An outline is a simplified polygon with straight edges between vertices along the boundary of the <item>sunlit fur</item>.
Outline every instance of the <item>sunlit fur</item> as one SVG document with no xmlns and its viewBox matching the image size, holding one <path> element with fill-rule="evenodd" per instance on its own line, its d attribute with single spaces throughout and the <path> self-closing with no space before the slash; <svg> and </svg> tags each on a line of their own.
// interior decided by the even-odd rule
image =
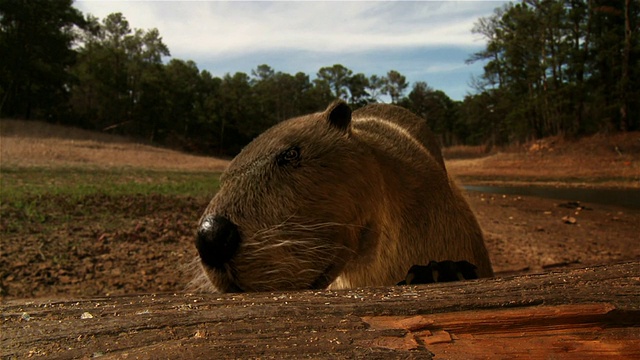
<svg viewBox="0 0 640 360">
<path fill-rule="evenodd" d="M 237 289 L 245 291 L 262 291 L 319 288 L 346 288 L 377 285 L 392 285 L 401 280 L 412 265 L 426 264 L 431 260 L 466 260 L 478 266 L 478 276 L 492 276 L 491 266 L 480 229 L 474 216 L 458 189 L 447 175 L 438 145 L 423 120 L 403 109 L 388 105 L 373 105 L 354 112 L 347 129 L 332 124 L 331 113 L 341 103 L 334 103 L 324 112 L 286 121 L 272 128 L 253 141 L 234 159 L 221 179 L 221 187 L 203 215 L 224 216 L 237 225 L 241 236 L 240 248 L 222 271 L 201 266 L 213 288 L 222 292 Z M 300 147 L 299 164 L 279 166 L 275 157 L 291 146 Z"/>
</svg>

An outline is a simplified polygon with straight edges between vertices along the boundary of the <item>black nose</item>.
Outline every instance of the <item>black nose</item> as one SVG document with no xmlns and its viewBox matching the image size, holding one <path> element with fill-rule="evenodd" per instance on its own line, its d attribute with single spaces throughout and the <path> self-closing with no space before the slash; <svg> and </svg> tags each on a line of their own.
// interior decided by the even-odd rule
<svg viewBox="0 0 640 360">
<path fill-rule="evenodd" d="M 237 226 L 227 218 L 222 216 L 207 216 L 202 221 L 197 234 L 196 243 L 196 247 L 203 263 L 211 267 L 219 269 L 223 269 L 223 265 L 229 261 L 233 257 L 237 250 L 240 243 L 240 236 Z"/>
</svg>

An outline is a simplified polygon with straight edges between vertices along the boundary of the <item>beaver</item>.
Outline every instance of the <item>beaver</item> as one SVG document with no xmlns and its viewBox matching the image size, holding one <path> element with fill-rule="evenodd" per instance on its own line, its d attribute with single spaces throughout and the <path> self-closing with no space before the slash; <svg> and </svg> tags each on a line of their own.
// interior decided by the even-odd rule
<svg viewBox="0 0 640 360">
<path fill-rule="evenodd" d="M 203 272 L 218 292 L 229 292 L 340 288 L 392 285 L 403 279 L 411 266 L 436 261 L 467 261 L 476 266 L 478 277 L 491 277 L 493 273 L 479 224 L 457 186 L 448 176 L 438 143 L 423 119 L 401 107 L 385 104 L 373 104 L 354 111 L 343 101 L 334 101 L 325 111 L 284 121 L 267 130 L 252 141 L 232 160 L 220 179 L 220 188 L 201 217 L 195 241 Z"/>
</svg>

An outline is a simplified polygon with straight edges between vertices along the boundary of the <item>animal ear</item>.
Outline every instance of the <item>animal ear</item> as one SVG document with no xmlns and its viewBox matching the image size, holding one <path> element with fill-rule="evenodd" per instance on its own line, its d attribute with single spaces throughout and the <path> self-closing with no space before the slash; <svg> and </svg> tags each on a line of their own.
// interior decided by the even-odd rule
<svg viewBox="0 0 640 360">
<path fill-rule="evenodd" d="M 341 100 L 337 100 L 328 106 L 324 113 L 325 118 L 330 125 L 344 132 L 348 131 L 351 121 L 351 114 L 352 112 L 350 108 L 345 102 Z"/>
</svg>

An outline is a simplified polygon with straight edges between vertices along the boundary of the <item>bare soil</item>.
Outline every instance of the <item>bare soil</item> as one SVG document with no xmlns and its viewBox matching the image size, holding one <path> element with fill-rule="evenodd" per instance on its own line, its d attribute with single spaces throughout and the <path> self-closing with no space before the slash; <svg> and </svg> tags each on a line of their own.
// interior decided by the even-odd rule
<svg viewBox="0 0 640 360">
<path fill-rule="evenodd" d="M 184 290 L 194 271 L 190 265 L 196 256 L 193 238 L 197 221 L 209 200 L 209 196 L 157 195 L 133 195 L 109 196 L 97 194 L 74 199 L 54 194 L 44 194 L 29 200 L 48 215 L 41 222 L 24 219 L 24 212 L 3 205 L 0 221 L 0 297 L 5 298 L 61 298 L 140 293 L 174 292 Z M 486 235 L 487 244 L 497 275 L 547 271 L 561 267 L 572 267 L 639 259 L 640 210 L 595 204 L 582 204 L 577 208 L 563 201 L 521 196 L 468 193 L 468 198 Z M 446 153 L 449 172 L 464 184 L 490 183 L 510 184 L 517 183 L 577 186 L 640 188 L 640 134 L 632 133 L 616 137 L 602 137 L 579 143 L 551 139 L 552 145 L 528 145 L 502 152 L 475 154 L 473 149 L 452 149 Z M 27 123 L 2 120 L 0 143 L 2 172 L 33 166 L 58 168 L 69 166 L 106 169 L 139 168 L 218 172 L 228 164 L 225 160 L 196 156 L 134 143 L 127 140 L 38 123 Z"/>
</svg>

